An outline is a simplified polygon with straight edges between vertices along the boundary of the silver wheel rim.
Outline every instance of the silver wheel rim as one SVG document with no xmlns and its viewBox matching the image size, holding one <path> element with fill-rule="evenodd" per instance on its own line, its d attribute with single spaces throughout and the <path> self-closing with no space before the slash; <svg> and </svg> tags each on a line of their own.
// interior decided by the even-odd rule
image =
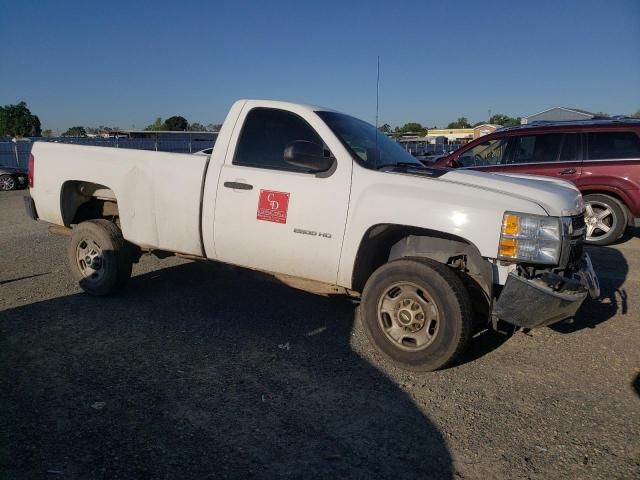
<svg viewBox="0 0 640 480">
<path fill-rule="evenodd" d="M 411 282 L 398 282 L 387 288 L 379 300 L 377 309 L 378 315 L 378 323 L 388 340 L 392 342 L 396 347 L 408 351 L 416 351 L 425 349 L 436 339 L 439 329 L 439 314 L 438 309 L 432 297 L 425 289 Z"/>
<path fill-rule="evenodd" d="M 104 261 L 102 249 L 95 241 L 88 239 L 82 239 L 78 244 L 76 250 L 76 259 L 78 268 L 83 277 L 88 280 L 97 282 L 101 280 L 104 275 Z"/>
<path fill-rule="evenodd" d="M 617 225 L 618 220 L 614 212 L 606 203 L 595 201 L 590 201 L 585 203 L 585 211 L 586 239 L 592 241 L 605 239 L 611 235 Z"/>
<path fill-rule="evenodd" d="M 12 177 L 8 176 L 2 176 L 4 177 L 0 177 L 0 190 L 6 191 L 11 190 L 13 189 L 15 185 L 15 181 Z"/>
</svg>

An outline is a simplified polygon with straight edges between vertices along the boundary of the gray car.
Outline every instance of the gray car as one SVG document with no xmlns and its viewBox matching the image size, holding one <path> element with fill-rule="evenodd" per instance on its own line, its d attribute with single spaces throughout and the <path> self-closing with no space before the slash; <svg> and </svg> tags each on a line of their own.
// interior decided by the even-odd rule
<svg viewBox="0 0 640 480">
<path fill-rule="evenodd" d="M 0 191 L 7 191 L 26 187 L 27 183 L 27 171 L 21 168 L 0 166 Z"/>
</svg>

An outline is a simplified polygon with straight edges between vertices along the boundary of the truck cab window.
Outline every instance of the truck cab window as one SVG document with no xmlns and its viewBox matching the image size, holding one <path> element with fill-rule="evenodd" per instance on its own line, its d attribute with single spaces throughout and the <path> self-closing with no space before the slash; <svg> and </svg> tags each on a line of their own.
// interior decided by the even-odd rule
<svg viewBox="0 0 640 480">
<path fill-rule="evenodd" d="M 264 168 L 302 172 L 306 169 L 288 164 L 284 159 L 284 149 L 292 141 L 303 140 L 323 145 L 323 141 L 317 133 L 304 119 L 293 113 L 282 110 L 267 108 L 254 108 L 247 115 L 239 137 L 234 158 L 232 164 Z"/>
</svg>

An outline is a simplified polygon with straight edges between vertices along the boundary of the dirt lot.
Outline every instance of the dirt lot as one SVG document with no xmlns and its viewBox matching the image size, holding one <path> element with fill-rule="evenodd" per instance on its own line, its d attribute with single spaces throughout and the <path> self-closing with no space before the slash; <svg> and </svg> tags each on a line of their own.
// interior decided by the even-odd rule
<svg viewBox="0 0 640 480">
<path fill-rule="evenodd" d="M 585 304 L 575 322 L 506 337 L 488 333 L 476 337 L 469 352 L 458 366 L 437 373 L 413 374 L 395 368 L 371 352 L 354 318 L 354 304 L 346 298 L 306 294 L 269 276 L 223 266 L 146 257 L 135 268 L 129 287 L 118 297 L 97 300 L 81 294 L 65 268 L 65 238 L 47 236 L 46 225 L 29 221 L 23 212 L 21 192 L 0 193 L 0 478 L 120 479 L 165 478 L 522 478 L 640 478 L 640 237 L 628 238 L 614 247 L 590 249 L 603 286 L 604 301 Z"/>
</svg>

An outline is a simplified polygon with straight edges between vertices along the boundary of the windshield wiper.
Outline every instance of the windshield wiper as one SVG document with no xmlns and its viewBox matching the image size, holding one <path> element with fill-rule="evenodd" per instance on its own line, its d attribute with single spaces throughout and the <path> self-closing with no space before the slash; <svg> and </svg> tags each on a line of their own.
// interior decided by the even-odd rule
<svg viewBox="0 0 640 480">
<path fill-rule="evenodd" d="M 426 167 L 420 163 L 406 162 L 397 162 L 395 163 L 383 164 L 376 167 L 377 171 L 383 168 L 394 167 L 405 167 L 410 168 L 425 169 Z"/>
</svg>

